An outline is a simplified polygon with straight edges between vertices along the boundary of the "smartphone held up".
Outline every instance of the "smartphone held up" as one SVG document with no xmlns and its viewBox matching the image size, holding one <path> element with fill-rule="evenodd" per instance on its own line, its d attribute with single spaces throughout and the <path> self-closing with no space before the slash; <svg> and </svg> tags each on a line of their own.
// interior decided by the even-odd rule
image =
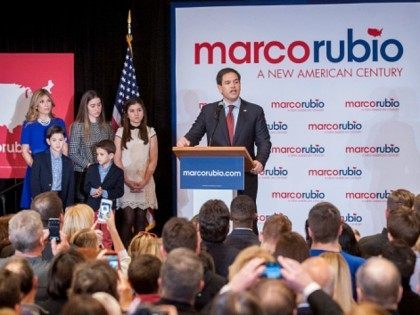
<svg viewBox="0 0 420 315">
<path fill-rule="evenodd" d="M 265 264 L 265 268 L 261 277 L 271 279 L 280 279 L 281 277 L 281 267 L 279 263 L 275 262 L 268 262 Z"/>
<path fill-rule="evenodd" d="M 50 241 L 54 239 L 57 241 L 55 242 L 60 242 L 60 219 L 58 218 L 49 218 L 48 222 L 49 238 Z"/>
<path fill-rule="evenodd" d="M 112 204 L 113 206 L 112 200 L 111 200 L 103 198 L 101 200 L 100 207 L 98 213 L 98 222 L 101 223 L 106 223 L 106 222 L 110 217 L 112 209 Z"/>
</svg>

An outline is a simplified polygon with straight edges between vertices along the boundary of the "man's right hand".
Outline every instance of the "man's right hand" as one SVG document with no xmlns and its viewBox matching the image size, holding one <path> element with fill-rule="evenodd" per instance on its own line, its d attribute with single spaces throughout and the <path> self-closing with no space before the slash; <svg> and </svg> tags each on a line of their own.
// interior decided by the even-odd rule
<svg viewBox="0 0 420 315">
<path fill-rule="evenodd" d="M 190 146 L 190 141 L 184 137 L 181 137 L 178 141 L 176 145 L 178 147 L 185 147 Z"/>
<path fill-rule="evenodd" d="M 234 275 L 228 284 L 228 289 L 237 292 L 241 292 L 246 290 L 258 281 L 265 268 L 265 260 L 259 257 L 255 257 L 245 264 L 239 271 L 239 272 Z"/>
<path fill-rule="evenodd" d="M 282 267 L 282 277 L 286 284 L 293 290 L 297 293 L 302 293 L 305 288 L 313 281 L 309 274 L 302 266 L 298 261 L 285 257 L 279 256 L 278 261 Z"/>
</svg>

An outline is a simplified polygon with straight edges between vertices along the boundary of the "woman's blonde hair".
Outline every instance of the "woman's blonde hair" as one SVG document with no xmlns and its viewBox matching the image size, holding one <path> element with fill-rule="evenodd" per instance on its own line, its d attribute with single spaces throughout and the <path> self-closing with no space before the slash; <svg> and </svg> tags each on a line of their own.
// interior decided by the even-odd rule
<svg viewBox="0 0 420 315">
<path fill-rule="evenodd" d="M 320 255 L 330 266 L 333 274 L 333 298 L 340 306 L 345 313 L 349 312 L 355 303 L 353 297 L 351 277 L 350 271 L 347 263 L 343 257 L 339 253 L 331 252 L 325 252 Z"/>
<path fill-rule="evenodd" d="M 133 237 L 128 248 L 128 253 L 133 260 L 137 255 L 142 254 L 150 254 L 157 257 L 162 261 L 162 256 L 160 248 L 162 243 L 160 238 L 159 238 L 153 233 L 146 232 L 141 230 L 137 235 Z"/>
<path fill-rule="evenodd" d="M 274 257 L 270 253 L 270 252 L 265 249 L 259 246 L 255 245 L 246 248 L 241 251 L 236 257 L 229 269 L 228 279 L 231 280 L 233 276 L 237 274 L 244 266 L 248 262 L 252 259 L 256 257 L 263 258 L 267 262 L 275 262 Z"/>
<path fill-rule="evenodd" d="M 26 115 L 26 121 L 30 122 L 34 121 L 39 118 L 37 117 L 39 116 L 38 109 L 38 104 L 40 100 L 43 96 L 48 96 L 51 102 L 52 108 L 56 107 L 55 106 L 55 103 L 53 99 L 51 94 L 45 89 L 41 88 L 41 89 L 36 90 L 32 95 L 29 106 L 28 111 Z M 52 109 L 49 114 L 49 118 L 53 118 Z"/>
<path fill-rule="evenodd" d="M 89 206 L 85 204 L 80 203 L 70 207 L 67 207 L 65 212 L 64 219 L 63 227 L 62 229 L 69 239 L 71 240 L 73 236 L 76 232 L 85 228 L 92 228 L 94 221 L 94 213 L 93 209 Z"/>
</svg>

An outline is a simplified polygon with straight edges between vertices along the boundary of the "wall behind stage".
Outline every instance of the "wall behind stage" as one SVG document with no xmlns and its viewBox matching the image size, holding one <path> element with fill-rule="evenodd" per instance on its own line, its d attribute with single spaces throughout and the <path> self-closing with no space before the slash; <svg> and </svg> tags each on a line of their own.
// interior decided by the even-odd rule
<svg viewBox="0 0 420 315">
<path fill-rule="evenodd" d="M 401 3 L 361 4 L 308 5 L 270 5 L 183 7 L 173 7 L 174 38 L 173 78 L 175 96 L 174 111 L 176 115 L 175 127 L 178 138 L 186 133 L 204 104 L 222 99 L 216 88 L 215 79 L 217 71 L 224 67 L 235 67 L 242 75 L 242 98 L 258 104 L 264 108 L 273 146 L 271 155 L 264 172 L 260 176 L 258 199 L 259 223 L 263 224 L 267 217 L 278 212 L 285 213 L 294 223 L 294 229 L 303 233 L 305 220 L 310 207 L 321 201 L 329 201 L 337 205 L 345 221 L 365 235 L 379 232 L 385 224 L 384 212 L 388 194 L 394 189 L 405 188 L 419 194 L 420 139 L 419 108 L 420 63 L 418 59 L 420 28 L 420 3 Z M 177 189 L 178 215 L 191 216 L 193 212 L 191 191 Z"/>
<path fill-rule="evenodd" d="M 52 114 L 65 120 L 68 133 L 70 125 L 73 121 L 74 102 L 74 54 L 0 54 L 0 94 L 0 178 L 23 178 L 26 170 L 26 164 L 21 155 L 21 137 L 22 125 L 29 108 L 32 94 L 39 88 L 44 88 L 50 92 L 56 105 Z"/>
</svg>

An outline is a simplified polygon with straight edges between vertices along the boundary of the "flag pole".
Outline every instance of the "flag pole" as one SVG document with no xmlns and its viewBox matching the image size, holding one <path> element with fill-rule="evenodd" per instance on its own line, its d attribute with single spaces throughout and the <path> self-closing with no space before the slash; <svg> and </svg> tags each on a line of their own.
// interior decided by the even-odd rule
<svg viewBox="0 0 420 315">
<path fill-rule="evenodd" d="M 128 11 L 127 26 L 128 30 L 127 32 L 126 39 L 131 55 L 133 55 L 132 50 L 132 45 L 131 43 L 133 39 L 131 32 L 131 10 Z"/>
</svg>

